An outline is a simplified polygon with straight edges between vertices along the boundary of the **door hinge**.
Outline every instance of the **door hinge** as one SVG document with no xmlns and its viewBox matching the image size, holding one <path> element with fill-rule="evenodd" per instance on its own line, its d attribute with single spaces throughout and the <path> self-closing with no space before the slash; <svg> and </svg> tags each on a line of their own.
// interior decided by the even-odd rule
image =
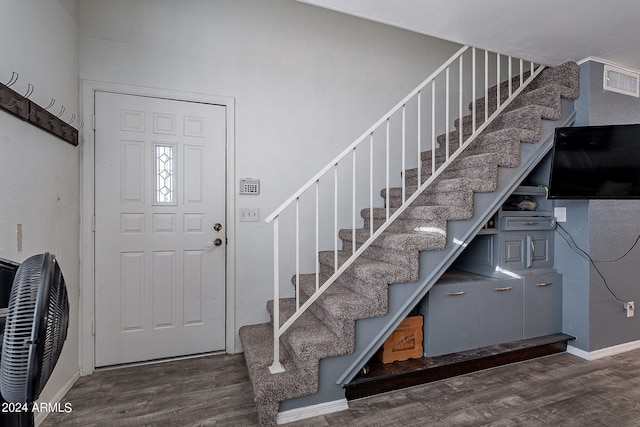
<svg viewBox="0 0 640 427">
<path fill-rule="evenodd" d="M 95 336 L 96 334 L 96 332 L 95 319 L 92 319 L 91 322 L 91 330 L 92 336 Z"/>
<path fill-rule="evenodd" d="M 94 113 L 92 116 L 92 128 L 95 132 L 96 128 L 96 116 Z"/>
<path fill-rule="evenodd" d="M 91 228 L 92 232 L 95 232 L 96 228 L 96 221 L 95 216 L 96 215 L 92 216 L 91 221 Z"/>
</svg>

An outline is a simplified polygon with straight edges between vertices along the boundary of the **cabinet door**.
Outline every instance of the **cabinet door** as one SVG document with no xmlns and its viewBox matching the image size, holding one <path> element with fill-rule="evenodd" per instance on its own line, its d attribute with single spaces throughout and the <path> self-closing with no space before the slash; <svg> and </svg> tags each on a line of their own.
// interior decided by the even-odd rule
<svg viewBox="0 0 640 427">
<path fill-rule="evenodd" d="M 500 267 L 509 271 L 515 271 L 533 268 L 544 268 L 553 266 L 553 232 L 545 231 L 534 233 L 506 232 L 502 232 L 500 236 Z"/>
<path fill-rule="evenodd" d="M 540 233 L 531 233 L 527 235 L 527 255 L 525 265 L 529 268 L 536 268 L 553 267 L 553 232 L 542 232 Z"/>
<path fill-rule="evenodd" d="M 479 289 L 474 281 L 460 284 L 441 284 L 433 286 L 429 292 L 428 303 L 428 318 L 425 336 L 426 348 L 425 352 L 428 357 L 458 352 L 478 347 L 478 297 Z"/>
<path fill-rule="evenodd" d="M 525 339 L 562 332 L 562 275 L 550 273 L 528 277 L 524 278 L 524 283 L 523 330 Z"/>
<path fill-rule="evenodd" d="M 527 251 L 527 236 L 525 233 L 511 232 L 502 232 L 499 237 L 500 241 L 500 267 L 508 271 L 516 271 L 526 269 Z"/>
<path fill-rule="evenodd" d="M 523 284 L 521 279 L 509 279 L 511 280 L 489 281 L 481 283 L 479 307 L 479 347 L 513 341 L 522 339 L 523 323 L 522 311 L 523 303 Z"/>
</svg>

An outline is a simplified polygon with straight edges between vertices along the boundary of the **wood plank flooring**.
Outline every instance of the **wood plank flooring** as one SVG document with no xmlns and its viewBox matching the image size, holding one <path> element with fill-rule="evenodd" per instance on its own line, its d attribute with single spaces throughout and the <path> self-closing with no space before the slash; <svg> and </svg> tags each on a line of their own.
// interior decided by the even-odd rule
<svg viewBox="0 0 640 427">
<path fill-rule="evenodd" d="M 640 426 L 640 349 L 625 353 L 589 362 L 565 353 L 558 354 L 486 370 L 349 402 L 350 410 L 288 424 L 292 426 L 436 426 Z M 41 426 L 256 426 L 257 422 L 248 375 L 242 355 L 223 355 L 101 372 L 80 379 L 63 400 L 72 404 L 72 413 L 51 413 Z"/>
</svg>

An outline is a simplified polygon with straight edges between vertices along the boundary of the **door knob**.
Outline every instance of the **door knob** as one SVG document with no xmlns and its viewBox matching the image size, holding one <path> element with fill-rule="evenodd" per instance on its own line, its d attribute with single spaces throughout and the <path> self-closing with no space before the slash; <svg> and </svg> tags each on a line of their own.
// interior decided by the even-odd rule
<svg viewBox="0 0 640 427">
<path fill-rule="evenodd" d="M 213 229 L 217 232 L 218 232 L 222 229 L 222 225 L 220 223 L 216 223 L 215 225 L 214 223 Z"/>
<path fill-rule="evenodd" d="M 213 243 L 216 246 L 221 246 L 222 244 L 222 240 L 220 238 L 216 238 Z"/>
</svg>

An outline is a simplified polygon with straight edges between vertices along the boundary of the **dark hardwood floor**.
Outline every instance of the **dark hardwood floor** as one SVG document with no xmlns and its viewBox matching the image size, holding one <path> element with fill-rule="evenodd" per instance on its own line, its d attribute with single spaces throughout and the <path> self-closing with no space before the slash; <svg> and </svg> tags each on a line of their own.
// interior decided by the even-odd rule
<svg viewBox="0 0 640 427">
<path fill-rule="evenodd" d="M 640 349 L 626 353 L 589 362 L 565 353 L 557 354 L 468 374 L 349 402 L 349 410 L 288 424 L 294 426 L 578 426 L 640 426 Z M 41 426 L 257 426 L 257 416 L 253 405 L 251 387 L 242 355 L 222 355 L 100 372 L 80 379 L 63 400 L 72 404 L 71 413 L 52 413 Z"/>
</svg>

